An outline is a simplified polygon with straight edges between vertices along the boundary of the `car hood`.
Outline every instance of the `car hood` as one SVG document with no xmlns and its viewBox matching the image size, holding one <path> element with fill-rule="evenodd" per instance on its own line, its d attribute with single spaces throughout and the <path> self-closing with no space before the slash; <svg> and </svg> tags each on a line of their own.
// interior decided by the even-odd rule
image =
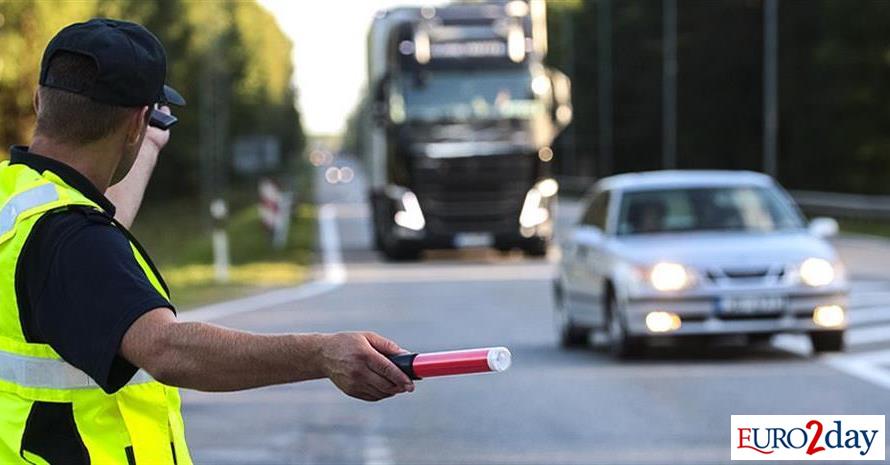
<svg viewBox="0 0 890 465">
<path fill-rule="evenodd" d="M 669 261 L 696 267 L 708 267 L 718 265 L 760 265 L 798 262 L 810 257 L 816 257 L 835 261 L 837 257 L 835 250 L 826 240 L 814 236 L 803 230 L 797 231 L 766 233 L 727 233 L 723 232 L 660 234 L 652 234 L 615 238 L 612 247 L 614 253 L 636 264 L 647 265 L 662 261 Z"/>
</svg>

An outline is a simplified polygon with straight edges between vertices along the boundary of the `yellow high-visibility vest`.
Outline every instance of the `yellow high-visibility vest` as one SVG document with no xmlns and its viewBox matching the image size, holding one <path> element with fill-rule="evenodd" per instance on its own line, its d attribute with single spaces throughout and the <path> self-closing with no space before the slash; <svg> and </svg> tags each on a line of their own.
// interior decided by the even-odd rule
<svg viewBox="0 0 890 465">
<path fill-rule="evenodd" d="M 36 408 L 69 414 L 74 424 L 59 425 L 73 430 L 73 436 L 82 443 L 81 450 L 92 464 L 191 465 L 180 410 L 180 399 L 177 389 L 163 385 L 141 370 L 122 388 L 113 394 L 107 394 L 84 372 L 66 362 L 47 344 L 26 342 L 20 322 L 15 283 L 16 266 L 24 245 L 38 219 L 46 213 L 78 205 L 99 210 L 99 206 L 50 171 L 39 172 L 25 165 L 0 162 L 0 464 L 44 464 L 50 462 L 37 451 L 23 449 L 23 438 L 28 435 L 28 423 Z M 167 298 L 167 293 L 158 276 L 135 244 L 131 241 L 134 256 L 156 290 Z M 81 463 L 76 456 L 64 463 Z"/>
</svg>

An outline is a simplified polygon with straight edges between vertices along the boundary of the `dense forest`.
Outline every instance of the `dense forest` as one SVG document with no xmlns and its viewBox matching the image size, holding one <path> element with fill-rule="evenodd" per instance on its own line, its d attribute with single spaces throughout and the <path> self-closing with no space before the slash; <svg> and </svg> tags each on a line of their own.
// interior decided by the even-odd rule
<svg viewBox="0 0 890 465">
<path fill-rule="evenodd" d="M 879 0 L 848 2 L 833 0 L 780 0 L 778 11 L 778 92 L 779 98 L 778 177 L 788 188 L 863 193 L 890 193 L 890 30 L 890 2 Z M 593 176 L 629 171 L 660 169 L 662 152 L 662 1 L 640 0 L 611 1 L 612 46 L 613 158 L 605 161 L 598 151 L 597 91 L 598 81 L 598 27 L 603 2 L 558 0 L 548 3 L 550 62 L 573 78 L 574 122 L 558 141 L 557 152 L 563 171 Z M 763 3 L 756 0 L 678 0 L 677 43 L 677 163 L 680 168 L 762 169 L 763 142 Z"/>
<path fill-rule="evenodd" d="M 233 142 L 239 136 L 258 135 L 276 138 L 286 161 L 292 161 L 302 150 L 304 138 L 295 102 L 295 90 L 290 83 L 293 70 L 290 41 L 282 32 L 271 14 L 252 1 L 226 2 L 198 2 L 183 0 L 144 1 L 140 0 L 46 0 L 42 1 L 0 1 L 0 157 L 5 156 L 7 146 L 29 142 L 34 121 L 32 97 L 36 85 L 42 51 L 52 36 L 65 25 L 95 17 L 110 17 L 140 22 L 160 37 L 168 52 L 168 82 L 179 90 L 190 103 L 184 108 L 173 109 L 180 120 L 154 177 L 151 199 L 156 200 L 199 193 L 209 180 L 200 174 L 209 156 L 213 158 L 217 179 L 229 176 Z"/>
</svg>

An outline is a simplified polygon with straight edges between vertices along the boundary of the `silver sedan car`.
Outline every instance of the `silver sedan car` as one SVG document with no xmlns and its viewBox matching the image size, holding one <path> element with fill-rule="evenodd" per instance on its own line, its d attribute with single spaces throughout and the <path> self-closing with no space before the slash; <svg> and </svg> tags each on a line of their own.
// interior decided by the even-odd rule
<svg viewBox="0 0 890 465">
<path fill-rule="evenodd" d="M 843 350 L 848 285 L 844 268 L 827 237 L 837 233 L 838 223 L 828 218 L 813 219 L 808 225 L 790 196 L 768 176 L 752 172 L 726 171 L 662 171 L 611 176 L 598 182 L 585 198 L 580 220 L 562 244 L 558 275 L 554 281 L 555 321 L 561 343 L 566 346 L 588 343 L 592 331 L 598 330 L 607 335 L 612 352 L 618 356 L 628 355 L 657 339 L 668 340 L 688 336 L 746 335 L 750 341 L 766 340 L 774 334 L 790 332 L 809 334 L 815 352 Z"/>
</svg>

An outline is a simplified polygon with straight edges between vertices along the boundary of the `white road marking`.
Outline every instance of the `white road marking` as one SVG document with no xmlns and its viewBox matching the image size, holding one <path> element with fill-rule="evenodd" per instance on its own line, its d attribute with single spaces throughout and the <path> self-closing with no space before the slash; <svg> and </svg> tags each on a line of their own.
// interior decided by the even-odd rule
<svg viewBox="0 0 890 465">
<path fill-rule="evenodd" d="M 817 360 L 847 374 L 872 383 L 886 389 L 890 389 L 890 349 L 871 351 L 817 355 Z M 864 345 L 890 341 L 890 319 L 890 307 L 870 307 L 858 308 L 854 306 L 849 313 L 851 327 L 846 330 L 845 341 L 848 348 L 853 348 Z M 812 347 L 808 338 L 803 335 L 782 334 L 773 338 L 772 346 L 805 357 L 812 356 Z"/>
<path fill-rule="evenodd" d="M 363 456 L 363 461 L 364 465 L 391 465 L 394 463 L 390 449 L 388 446 L 386 438 L 382 436 L 374 434 L 370 434 L 365 437 Z"/>
<path fill-rule="evenodd" d="M 854 278 L 851 284 L 852 289 L 858 293 L 867 293 L 873 291 L 878 292 L 882 291 L 886 292 L 890 292 L 890 282 L 883 280 L 857 279 Z"/>
<path fill-rule="evenodd" d="M 872 383 L 880 387 L 890 390 L 890 350 L 844 354 L 827 354 L 818 356 L 818 361 L 846 374 Z M 773 345 L 778 348 L 805 357 L 813 355 L 810 342 L 805 336 L 789 335 L 780 335 L 774 338 Z"/>
<path fill-rule="evenodd" d="M 237 314 L 245 313 L 294 302 L 323 294 L 335 290 L 344 284 L 347 279 L 347 272 L 342 260 L 339 232 L 337 226 L 337 207 L 332 204 L 325 204 L 318 209 L 319 235 L 319 241 L 322 257 L 322 279 L 291 288 L 287 288 L 201 307 L 183 313 L 178 317 L 184 321 L 209 321 Z"/>
<path fill-rule="evenodd" d="M 890 306 L 883 306 L 881 307 L 854 307 L 849 310 L 848 315 L 849 322 L 851 326 L 858 326 L 866 324 L 885 322 L 890 322 Z"/>
<path fill-rule="evenodd" d="M 433 269 L 423 266 L 385 267 L 387 268 L 361 266 L 349 267 L 350 282 L 384 282 L 388 283 L 437 282 L 526 281 L 549 281 L 554 276 L 555 270 L 554 266 L 546 262 L 538 264 L 521 264 L 513 265 L 495 264 L 461 265 L 451 264 L 437 267 Z"/>
<path fill-rule="evenodd" d="M 861 307 L 867 307 L 885 305 L 890 305 L 890 290 L 878 291 L 859 291 L 854 287 L 850 296 L 849 306 L 854 308 Z"/>
<path fill-rule="evenodd" d="M 845 335 L 845 342 L 848 348 L 881 342 L 890 341 L 890 324 L 879 325 L 860 327 L 851 327 L 846 330 Z M 800 355 L 805 356 L 809 356 L 812 351 L 811 345 L 807 336 L 798 334 L 780 334 L 773 338 L 772 345 L 780 349 Z M 838 356 L 853 356 L 858 354 L 838 354 Z"/>
<path fill-rule="evenodd" d="M 347 280 L 347 275 L 346 268 L 343 262 L 340 241 L 339 231 L 337 225 L 338 210 L 336 205 L 332 204 L 324 204 L 319 209 L 319 225 L 320 245 L 322 252 L 324 276 L 323 281 L 329 282 L 338 286 L 344 284 Z"/>
<path fill-rule="evenodd" d="M 871 382 L 886 389 L 890 390 L 890 350 L 882 350 L 857 354 L 847 354 L 827 355 L 822 357 L 822 360 L 829 365 L 838 370 Z"/>
<path fill-rule="evenodd" d="M 890 340 L 890 324 L 884 324 L 882 325 L 878 325 L 848 329 L 845 337 L 848 344 L 852 346 L 881 342 Z"/>
<path fill-rule="evenodd" d="M 337 217 L 343 219 L 361 219 L 370 217 L 370 207 L 364 203 L 337 203 Z"/>
</svg>

